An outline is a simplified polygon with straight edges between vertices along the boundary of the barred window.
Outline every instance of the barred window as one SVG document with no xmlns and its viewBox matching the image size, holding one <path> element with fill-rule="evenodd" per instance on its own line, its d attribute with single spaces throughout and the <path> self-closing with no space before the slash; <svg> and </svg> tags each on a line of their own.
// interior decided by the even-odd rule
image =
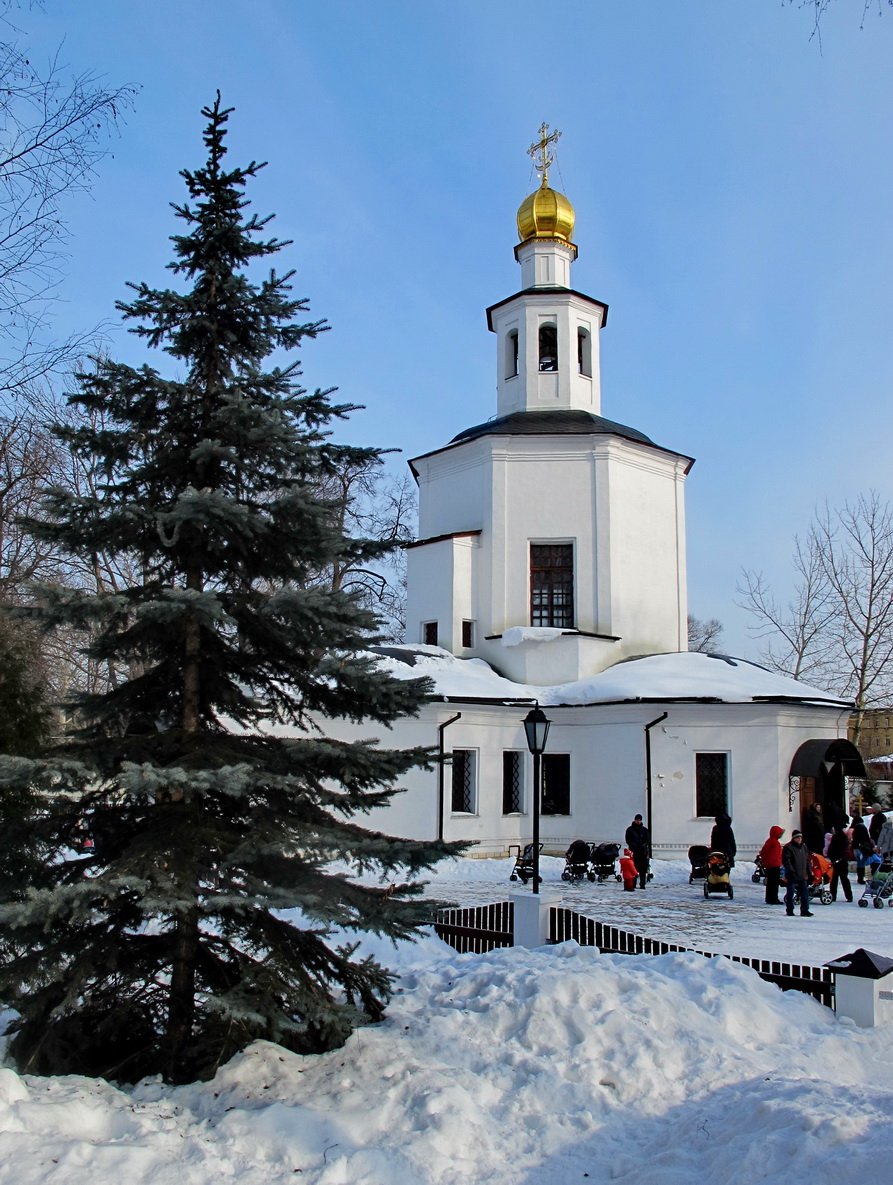
<svg viewBox="0 0 893 1185">
<path fill-rule="evenodd" d="M 696 753 L 696 812 L 698 817 L 711 817 L 721 813 L 728 813 L 728 753 Z"/>
<path fill-rule="evenodd" d="M 454 749 L 452 753 L 452 784 L 451 807 L 452 813 L 476 814 L 476 754 L 474 750 Z"/>
<path fill-rule="evenodd" d="M 503 751 L 503 799 L 502 814 L 523 813 L 523 754 L 519 751 Z"/>
<path fill-rule="evenodd" d="M 530 544 L 530 579 L 531 591 L 530 620 L 532 626 L 546 626 L 562 628 L 573 628 L 574 618 L 573 544 Z"/>
<path fill-rule="evenodd" d="M 541 810 L 542 815 L 570 815 L 570 754 L 543 754 L 542 762 L 543 792 Z"/>
</svg>

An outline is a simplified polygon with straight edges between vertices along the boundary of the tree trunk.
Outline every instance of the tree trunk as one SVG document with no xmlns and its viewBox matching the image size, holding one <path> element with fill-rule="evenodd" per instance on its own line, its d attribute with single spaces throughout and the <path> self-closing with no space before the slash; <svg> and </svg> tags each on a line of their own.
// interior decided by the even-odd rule
<svg viewBox="0 0 893 1185">
<path fill-rule="evenodd" d="M 186 1055 L 192 1035 L 193 1022 L 195 1013 L 195 988 L 196 968 L 199 946 L 199 906 L 194 905 L 187 914 L 176 922 L 174 954 L 172 964 L 166 1043 L 168 1049 L 166 1079 L 171 1084 L 181 1084 L 191 1081 L 193 1076 L 187 1063 Z"/>
</svg>

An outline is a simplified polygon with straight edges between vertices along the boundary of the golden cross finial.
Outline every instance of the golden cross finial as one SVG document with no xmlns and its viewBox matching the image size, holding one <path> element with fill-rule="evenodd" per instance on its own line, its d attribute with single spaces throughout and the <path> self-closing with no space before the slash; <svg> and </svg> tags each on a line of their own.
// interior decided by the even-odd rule
<svg viewBox="0 0 893 1185">
<path fill-rule="evenodd" d="M 543 123 L 539 128 L 540 139 L 529 147 L 528 154 L 534 159 L 534 167 L 541 175 L 541 186 L 546 188 L 548 181 L 548 171 L 554 160 L 554 155 L 549 152 L 549 146 L 556 143 L 562 134 L 557 129 L 549 134 L 549 124 Z M 539 153 L 539 160 L 536 159 Z"/>
</svg>

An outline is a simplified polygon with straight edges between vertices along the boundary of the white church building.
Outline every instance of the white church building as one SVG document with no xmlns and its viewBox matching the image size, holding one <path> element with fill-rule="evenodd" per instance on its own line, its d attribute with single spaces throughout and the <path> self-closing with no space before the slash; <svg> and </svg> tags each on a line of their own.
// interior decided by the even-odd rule
<svg viewBox="0 0 893 1185">
<path fill-rule="evenodd" d="M 533 784 L 522 720 L 537 703 L 552 721 L 542 771 L 541 836 L 546 852 L 563 852 L 573 839 L 620 842 L 635 812 L 651 827 L 655 858 L 683 856 L 692 843 L 706 843 L 716 813 L 730 814 L 742 854 L 755 853 L 775 823 L 791 830 L 814 800 L 846 806 L 849 779 L 864 773 L 858 751 L 845 739 L 850 703 L 738 658 L 687 652 L 685 485 L 694 460 L 652 440 L 643 432 L 603 417 L 599 358 L 608 305 L 572 287 L 575 213 L 568 199 L 548 185 L 552 137 L 545 124 L 532 153 L 542 182 L 517 210 L 519 289 L 486 310 L 493 337 L 497 380 L 496 408 L 481 406 L 482 421 L 409 462 L 419 488 L 419 538 L 408 547 L 407 641 L 382 649 L 382 663 L 401 678 L 429 677 L 434 688 L 421 713 L 380 736 L 383 745 L 436 745 L 445 760 L 431 771 L 416 770 L 403 781 L 406 789 L 372 825 L 395 834 L 474 841 L 480 854 L 495 854 L 531 839 Z M 368 730 L 338 723 L 340 735 L 367 736 Z"/>
</svg>

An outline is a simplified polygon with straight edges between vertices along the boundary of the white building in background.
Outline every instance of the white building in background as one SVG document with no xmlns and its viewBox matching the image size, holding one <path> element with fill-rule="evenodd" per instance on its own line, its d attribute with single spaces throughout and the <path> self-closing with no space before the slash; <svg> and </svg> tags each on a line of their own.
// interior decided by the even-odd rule
<svg viewBox="0 0 893 1185">
<path fill-rule="evenodd" d="M 548 186 L 551 138 L 545 125 L 532 150 L 543 182 L 518 210 L 520 289 L 486 310 L 495 341 L 497 396 L 495 415 L 410 462 L 419 487 L 419 538 L 408 550 L 407 643 L 383 650 L 383 661 L 400 677 L 429 676 L 435 688 L 422 713 L 380 738 L 385 745 L 438 745 L 446 761 L 434 771 L 415 771 L 377 826 L 398 835 L 473 840 L 484 855 L 531 839 L 532 778 L 522 719 L 537 702 L 553 722 L 545 757 L 541 836 L 547 851 L 564 851 L 572 839 L 619 842 L 634 813 L 642 811 L 651 828 L 655 855 L 679 856 L 693 843 L 706 843 L 716 813 L 730 813 L 741 850 L 753 853 L 775 823 L 792 829 L 812 800 L 845 806 L 848 778 L 864 773 L 858 752 L 846 738 L 849 703 L 736 658 L 688 653 L 684 494 L 693 460 L 601 415 L 599 355 L 608 306 L 572 288 L 574 211 L 568 199 Z M 360 736 L 369 731 L 339 724 L 339 735 Z"/>
</svg>

